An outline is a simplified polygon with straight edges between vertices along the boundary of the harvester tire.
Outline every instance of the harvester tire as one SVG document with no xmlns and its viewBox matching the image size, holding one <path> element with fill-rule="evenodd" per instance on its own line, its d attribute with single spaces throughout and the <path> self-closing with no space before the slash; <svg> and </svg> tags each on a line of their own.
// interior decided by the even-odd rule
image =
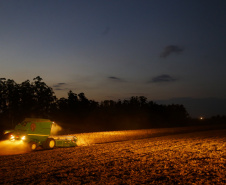
<svg viewBox="0 0 226 185">
<path fill-rule="evenodd" d="M 55 146 L 55 140 L 52 138 L 47 138 L 46 143 L 45 141 L 44 148 L 47 149 L 53 149 Z"/>
<path fill-rule="evenodd" d="M 28 143 L 28 147 L 30 148 L 27 148 L 31 151 L 32 151 L 36 150 L 38 145 L 36 144 L 38 143 L 32 141 Z"/>
</svg>

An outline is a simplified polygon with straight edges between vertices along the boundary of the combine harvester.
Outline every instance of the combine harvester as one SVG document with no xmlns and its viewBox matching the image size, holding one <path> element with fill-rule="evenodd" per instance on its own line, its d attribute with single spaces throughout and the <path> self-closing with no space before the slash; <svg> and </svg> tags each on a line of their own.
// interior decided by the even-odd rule
<svg viewBox="0 0 226 185">
<path fill-rule="evenodd" d="M 53 130 L 56 125 L 55 123 L 47 119 L 31 118 L 26 118 L 23 122 L 18 124 L 16 126 L 14 130 L 7 130 L 3 133 L 5 134 L 9 134 L 10 132 L 10 138 L 9 138 L 11 141 L 20 140 L 24 142 L 28 143 L 29 150 L 33 150 L 32 151 L 36 150 L 38 146 L 40 146 L 44 149 L 52 149 L 55 147 L 72 147 L 77 146 L 77 138 L 74 136 L 63 136 L 65 135 L 59 136 L 51 136 L 51 130 Z"/>
</svg>

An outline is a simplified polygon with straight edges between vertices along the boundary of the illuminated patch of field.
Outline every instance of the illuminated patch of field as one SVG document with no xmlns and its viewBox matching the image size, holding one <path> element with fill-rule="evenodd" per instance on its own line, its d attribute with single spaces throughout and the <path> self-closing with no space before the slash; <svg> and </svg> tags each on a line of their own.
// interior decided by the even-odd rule
<svg viewBox="0 0 226 185">
<path fill-rule="evenodd" d="M 59 148 L 52 150 L 41 150 L 34 152 L 21 155 L 1 156 L 0 161 L 1 168 L 0 169 L 0 183 L 5 184 L 74 184 L 167 184 L 226 184 L 226 179 L 225 175 L 226 167 L 226 130 L 216 130 L 214 131 L 208 131 L 191 133 L 144 139 L 136 140 L 131 140 L 120 142 L 115 142 L 68 148 Z"/>
<path fill-rule="evenodd" d="M 197 132 L 198 131 L 205 130 L 214 129 L 214 127 L 207 127 L 209 126 L 203 127 L 199 127 L 195 126 L 197 127 L 187 127 L 167 128 L 149 129 L 135 130 L 115 131 L 102 132 L 82 133 L 73 135 L 78 138 L 78 146 L 86 146 L 94 144 L 105 143 L 122 141 L 131 140 L 141 139 L 154 137 L 163 136 L 181 133 Z"/>
<path fill-rule="evenodd" d="M 28 148 L 27 144 L 22 141 L 12 141 L 6 140 L 4 141 L 0 141 L 0 155 L 10 155 L 21 154 L 25 153 L 29 151 Z"/>
</svg>

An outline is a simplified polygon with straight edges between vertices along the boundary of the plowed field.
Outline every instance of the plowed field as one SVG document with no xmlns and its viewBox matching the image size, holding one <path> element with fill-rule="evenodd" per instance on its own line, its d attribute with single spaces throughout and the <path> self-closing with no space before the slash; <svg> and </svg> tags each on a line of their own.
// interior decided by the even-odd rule
<svg viewBox="0 0 226 185">
<path fill-rule="evenodd" d="M 77 147 L 69 148 L 56 148 L 52 150 L 38 150 L 34 152 L 14 155 L 4 155 L 0 156 L 0 184 L 226 184 L 226 129 L 221 130 L 205 131 L 190 133 L 176 134 L 168 136 L 154 137 L 150 138 L 97 144 L 81 145 Z"/>
</svg>

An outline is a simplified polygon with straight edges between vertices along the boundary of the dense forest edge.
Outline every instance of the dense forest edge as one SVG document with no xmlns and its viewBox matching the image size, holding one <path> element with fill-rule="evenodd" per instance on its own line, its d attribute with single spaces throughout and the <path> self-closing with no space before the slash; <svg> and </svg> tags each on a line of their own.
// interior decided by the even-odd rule
<svg viewBox="0 0 226 185">
<path fill-rule="evenodd" d="M 77 94 L 69 90 L 67 98 L 57 98 L 52 88 L 47 86 L 47 85 L 39 75 L 31 81 L 27 80 L 18 85 L 14 80 L 0 78 L 0 130 L 1 134 L 5 129 L 13 129 L 17 123 L 21 122 L 25 117 L 44 118 L 54 121 L 64 128 L 68 132 L 75 132 L 73 133 L 86 132 L 124 130 L 143 129 L 173 127 L 179 127 L 199 125 L 220 124 L 226 124 L 226 116 L 219 116 L 219 115 L 203 120 L 191 118 L 185 107 L 182 105 L 177 104 L 165 105 L 159 105 L 152 101 L 148 101 L 146 97 L 142 96 L 133 96 L 127 99 L 115 101 L 111 100 L 106 100 L 101 102 L 97 102 L 93 100 L 89 100 L 84 93 Z"/>
</svg>

